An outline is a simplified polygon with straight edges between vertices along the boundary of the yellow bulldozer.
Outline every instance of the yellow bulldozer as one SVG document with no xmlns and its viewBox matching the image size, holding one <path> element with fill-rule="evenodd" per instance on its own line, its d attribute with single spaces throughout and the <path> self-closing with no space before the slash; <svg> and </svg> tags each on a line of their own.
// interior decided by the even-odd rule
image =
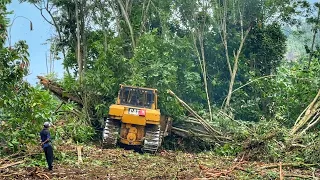
<svg viewBox="0 0 320 180">
<path fill-rule="evenodd" d="M 110 106 L 108 116 L 104 120 L 104 126 L 102 136 L 102 141 L 104 146 L 115 146 L 118 142 L 127 145 L 140 147 L 145 152 L 153 153 L 158 150 L 164 137 L 170 134 L 173 130 L 171 118 L 160 114 L 160 110 L 158 107 L 158 93 L 157 89 L 136 87 L 130 86 L 120 85 L 120 88 L 116 102 Z M 58 84 L 42 76 L 38 76 L 42 85 L 63 101 L 67 102 L 70 100 L 79 104 L 82 105 L 82 101 L 77 96 L 64 91 Z"/>
<path fill-rule="evenodd" d="M 106 146 L 115 146 L 119 142 L 126 145 L 139 146 L 142 151 L 152 153 L 156 152 L 160 146 L 163 138 L 169 134 L 171 127 L 171 119 L 161 115 L 160 110 L 157 103 L 158 99 L 158 93 L 157 89 L 136 87 L 130 86 L 120 85 L 120 89 L 117 98 L 116 103 L 111 105 L 109 109 L 108 117 L 104 119 L 105 124 L 102 136 L 103 138 L 103 144 Z"/>
</svg>

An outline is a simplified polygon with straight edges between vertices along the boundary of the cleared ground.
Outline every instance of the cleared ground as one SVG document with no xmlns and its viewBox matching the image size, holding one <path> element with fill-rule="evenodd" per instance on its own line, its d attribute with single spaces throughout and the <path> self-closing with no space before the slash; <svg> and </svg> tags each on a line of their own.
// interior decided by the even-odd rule
<svg viewBox="0 0 320 180">
<path fill-rule="evenodd" d="M 0 179 L 96 179 L 155 179 L 278 179 L 282 178 L 287 179 L 312 179 L 320 176 L 319 169 L 313 168 L 294 167 L 290 164 L 267 164 L 259 162 L 250 162 L 242 160 L 241 158 L 216 156 L 209 152 L 195 154 L 190 153 L 167 151 L 163 150 L 155 155 L 137 153 L 132 150 L 116 149 L 102 149 L 96 146 L 84 146 L 82 149 L 82 163 L 78 163 L 77 147 L 71 144 L 69 145 L 57 146 L 55 150 L 56 158 L 54 164 L 54 172 L 47 172 L 45 166 L 44 157 L 39 149 L 31 149 L 23 158 L 19 156 L 0 160 Z M 14 166 L 3 168 L 7 164 L 22 161 L 24 162 Z"/>
</svg>

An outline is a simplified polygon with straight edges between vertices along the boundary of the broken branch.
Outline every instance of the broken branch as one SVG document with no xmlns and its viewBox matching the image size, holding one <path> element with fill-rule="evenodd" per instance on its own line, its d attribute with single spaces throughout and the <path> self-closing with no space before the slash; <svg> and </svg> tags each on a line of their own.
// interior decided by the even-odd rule
<svg viewBox="0 0 320 180">
<path fill-rule="evenodd" d="M 0 165 L 0 169 L 3 169 L 13 166 L 24 163 L 26 161 L 22 160 L 21 161 L 15 162 L 1 166 Z"/>
</svg>

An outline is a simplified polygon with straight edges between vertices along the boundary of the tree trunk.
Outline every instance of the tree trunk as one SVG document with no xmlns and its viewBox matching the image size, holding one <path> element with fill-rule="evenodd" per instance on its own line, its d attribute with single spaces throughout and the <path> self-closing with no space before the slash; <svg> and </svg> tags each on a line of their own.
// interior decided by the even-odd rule
<svg viewBox="0 0 320 180">
<path fill-rule="evenodd" d="M 230 103 L 232 95 L 233 88 L 237 71 L 238 67 L 238 63 L 241 52 L 245 41 L 251 29 L 251 26 L 247 29 L 245 33 L 244 34 L 243 25 L 243 17 L 241 13 L 240 8 L 239 9 L 240 22 L 241 30 L 241 38 L 239 47 L 236 54 L 234 54 L 234 63 L 232 71 L 232 74 L 230 80 L 228 92 L 227 98 L 225 106 L 225 110 L 226 109 L 230 107 Z M 226 11 L 226 8 L 224 8 L 224 11 Z M 227 16 L 224 16 L 224 20 L 226 17 Z M 223 40 L 227 41 L 226 39 Z M 226 6 L 225 4 L 224 6 Z"/>
<path fill-rule="evenodd" d="M 84 75 L 86 70 L 87 56 L 87 44 L 86 40 L 85 23 L 85 14 L 84 9 L 86 6 L 86 0 L 82 0 L 81 6 L 80 9 L 80 15 L 81 19 L 80 24 L 81 22 L 80 32 L 81 38 L 80 40 L 82 49 L 81 47 L 82 56 L 81 58 L 82 60 L 82 78 Z"/>
<path fill-rule="evenodd" d="M 238 63 L 241 52 L 245 41 L 247 36 L 251 29 L 251 27 L 249 27 L 246 32 L 246 33 L 241 40 L 239 48 L 235 57 L 234 66 L 233 65 L 232 75 L 230 79 L 229 88 L 226 102 L 225 107 L 226 108 L 228 108 L 230 105 L 230 103 L 232 95 L 233 88 L 238 67 Z"/>
<path fill-rule="evenodd" d="M 115 17 L 116 23 L 117 31 L 120 36 L 121 33 L 121 29 L 119 16 L 120 16 L 116 10 L 115 6 L 112 1 L 108 1 L 108 3 L 110 6 L 113 13 Z"/>
<path fill-rule="evenodd" d="M 311 63 L 313 55 L 313 51 L 315 42 L 316 35 L 318 31 L 319 28 L 318 27 L 320 16 L 320 11 L 319 11 L 320 9 L 318 8 L 318 13 L 316 23 L 314 27 L 314 31 L 312 43 L 310 53 L 308 65 L 308 70 L 309 70 Z"/>
<path fill-rule="evenodd" d="M 103 16 L 101 16 L 100 21 L 103 33 L 104 39 L 103 43 L 104 49 L 104 55 L 108 54 L 107 53 L 108 46 L 107 41 L 107 34 L 106 29 L 107 29 L 105 25 L 105 20 Z M 99 10 L 100 8 L 100 13 L 103 14 L 105 13 L 104 7 L 104 3 L 103 5 L 102 1 L 96 1 L 100 3 L 99 6 L 100 4 Z"/>
<path fill-rule="evenodd" d="M 82 80 L 82 64 L 81 51 L 80 32 L 80 26 L 79 15 L 78 0 L 75 0 L 75 4 L 76 18 L 77 29 L 76 29 L 77 45 L 77 49 L 76 51 L 78 66 L 79 81 L 81 84 Z"/>
<path fill-rule="evenodd" d="M 228 48 L 227 33 L 227 21 L 226 23 L 227 19 L 227 2 L 225 1 L 223 1 L 223 18 L 221 23 L 222 33 L 220 33 L 221 38 L 224 46 L 226 59 L 227 61 L 228 68 L 230 75 L 230 79 L 232 76 L 232 70 L 230 61 Z"/>
<path fill-rule="evenodd" d="M 202 71 L 204 82 L 205 89 L 207 100 L 208 108 L 209 110 L 210 120 L 211 122 L 213 118 L 212 113 L 210 99 L 208 90 L 207 77 L 206 63 L 204 51 L 203 39 L 203 35 L 199 33 L 199 40 L 200 48 L 202 57 L 202 61 L 203 69 L 202 67 L 203 73 Z"/>
<path fill-rule="evenodd" d="M 122 14 L 124 17 L 129 29 L 131 37 L 132 45 L 133 53 L 135 48 L 136 47 L 134 35 L 133 28 L 132 28 L 128 14 L 128 13 L 125 8 L 123 4 L 122 0 L 118 0 L 118 3 L 120 7 Z"/>
</svg>

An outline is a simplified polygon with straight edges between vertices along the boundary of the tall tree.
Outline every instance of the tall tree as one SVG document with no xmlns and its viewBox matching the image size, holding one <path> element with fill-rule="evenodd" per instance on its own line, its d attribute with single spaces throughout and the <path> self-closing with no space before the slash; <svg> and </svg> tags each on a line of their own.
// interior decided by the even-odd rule
<svg viewBox="0 0 320 180">
<path fill-rule="evenodd" d="M 234 2 L 236 1 L 231 1 L 224 0 L 221 8 L 219 4 L 218 5 L 218 9 L 222 9 L 219 21 L 221 22 L 220 27 L 220 29 L 221 39 L 224 45 L 227 62 L 230 75 L 230 80 L 229 84 L 228 93 L 225 105 L 225 108 L 229 108 L 234 84 L 236 75 L 237 74 L 240 55 L 242 52 L 243 47 L 247 37 L 252 27 L 252 26 L 251 22 L 246 22 L 248 23 L 244 24 L 244 15 L 244 10 L 248 8 L 246 3 L 241 3 L 241 1 Z M 236 53 L 234 49 L 233 54 L 234 63 L 233 61 L 233 67 L 231 67 L 231 61 L 230 63 L 228 44 L 227 27 L 228 19 L 228 9 L 232 9 L 231 11 L 235 14 L 234 17 L 239 17 L 239 19 L 235 18 L 233 20 L 236 26 L 240 24 L 239 32 L 240 36 L 240 40 L 239 46 L 236 51 Z M 232 2 L 232 8 L 228 7 Z"/>
<path fill-rule="evenodd" d="M 307 68 L 309 71 L 312 59 L 314 56 L 314 48 L 315 44 L 316 36 L 319 30 L 320 14 L 320 3 L 315 3 L 314 6 L 316 12 L 317 10 L 316 16 L 314 17 L 309 17 L 307 18 L 307 22 L 313 25 L 312 31 L 313 33 L 311 48 L 309 50 L 308 46 L 304 46 L 306 47 L 306 50 L 309 54 L 308 66 Z"/>
</svg>

